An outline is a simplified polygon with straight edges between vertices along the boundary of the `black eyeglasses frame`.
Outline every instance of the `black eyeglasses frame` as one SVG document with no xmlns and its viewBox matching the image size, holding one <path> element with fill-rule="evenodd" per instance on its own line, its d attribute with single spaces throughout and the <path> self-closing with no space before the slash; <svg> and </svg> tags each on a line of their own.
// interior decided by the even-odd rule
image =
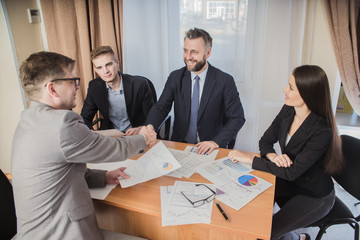
<svg viewBox="0 0 360 240">
<path fill-rule="evenodd" d="M 193 206 L 194 207 L 199 207 L 203 205 L 207 202 L 211 202 L 215 197 L 216 196 L 216 192 L 210 188 L 205 184 L 197 184 L 194 186 L 200 186 L 202 185 L 209 189 L 212 193 L 209 197 L 192 202 L 194 201 L 191 201 L 181 190 L 180 192 Z"/>
<path fill-rule="evenodd" d="M 54 79 L 48 82 L 64 81 L 73 81 L 75 84 L 75 86 L 80 86 L 80 78 L 76 77 L 72 78 L 62 78 Z"/>
</svg>

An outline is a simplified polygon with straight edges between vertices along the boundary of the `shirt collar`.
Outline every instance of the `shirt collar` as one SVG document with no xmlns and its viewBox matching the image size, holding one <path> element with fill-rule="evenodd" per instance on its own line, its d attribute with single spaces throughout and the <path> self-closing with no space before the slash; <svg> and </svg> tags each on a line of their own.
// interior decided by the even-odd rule
<svg viewBox="0 0 360 240">
<path fill-rule="evenodd" d="M 124 90 L 123 87 L 122 75 L 120 74 L 119 74 L 121 82 L 120 84 L 120 88 L 119 91 L 122 92 Z M 107 82 L 105 82 L 106 86 L 106 89 L 109 91 L 113 91 L 110 87 Z"/>
<path fill-rule="evenodd" d="M 208 68 L 209 65 L 207 65 L 206 69 L 203 70 L 205 71 L 203 71 L 198 75 L 201 81 L 202 78 L 203 79 L 205 80 L 207 74 Z M 194 79 L 197 75 L 192 71 L 191 72 L 191 79 L 194 80 Z"/>
</svg>

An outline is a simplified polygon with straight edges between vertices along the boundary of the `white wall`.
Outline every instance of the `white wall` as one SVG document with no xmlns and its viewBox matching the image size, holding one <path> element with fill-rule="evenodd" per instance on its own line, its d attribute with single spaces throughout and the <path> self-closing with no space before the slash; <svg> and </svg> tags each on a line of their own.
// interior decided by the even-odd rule
<svg viewBox="0 0 360 240">
<path fill-rule="evenodd" d="M 0 60 L 0 117 L 1 121 L 0 128 L 0 167 L 3 172 L 10 172 L 11 144 L 13 135 L 20 116 L 21 111 L 24 109 L 21 95 L 19 82 L 18 82 L 16 66 L 9 35 L 6 23 L 3 5 L 0 5 L 0 51 L 1 55 Z"/>
</svg>

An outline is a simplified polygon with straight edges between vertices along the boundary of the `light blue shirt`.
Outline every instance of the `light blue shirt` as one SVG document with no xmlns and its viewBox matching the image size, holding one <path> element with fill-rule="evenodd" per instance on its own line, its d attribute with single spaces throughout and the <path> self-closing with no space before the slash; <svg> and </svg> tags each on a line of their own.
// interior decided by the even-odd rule
<svg viewBox="0 0 360 240">
<path fill-rule="evenodd" d="M 121 79 L 120 90 L 116 91 L 112 90 L 106 82 L 106 87 L 108 91 L 109 111 L 109 117 L 114 126 L 117 130 L 124 132 L 130 128 L 132 127 L 127 114 L 125 98 L 123 87 L 123 82 L 121 77 Z"/>
</svg>

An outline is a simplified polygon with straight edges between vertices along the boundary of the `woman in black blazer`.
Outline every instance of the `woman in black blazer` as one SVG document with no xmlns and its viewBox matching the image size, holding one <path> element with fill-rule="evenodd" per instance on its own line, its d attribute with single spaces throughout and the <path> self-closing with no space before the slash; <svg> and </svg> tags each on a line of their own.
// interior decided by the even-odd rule
<svg viewBox="0 0 360 240">
<path fill-rule="evenodd" d="M 304 65 L 296 68 L 290 76 L 288 84 L 283 90 L 285 94 L 285 104 L 270 126 L 263 135 L 259 143 L 261 158 L 255 154 L 249 155 L 237 150 L 229 152 L 229 159 L 252 164 L 253 169 L 269 172 L 276 176 L 275 200 L 281 209 L 273 217 L 272 232 L 271 239 L 310 239 L 309 234 L 299 234 L 293 231 L 306 226 L 324 217 L 331 209 L 334 203 L 335 195 L 331 174 L 340 171 L 343 164 L 340 139 L 338 135 L 335 121 L 331 106 L 330 93 L 327 76 L 323 70 L 317 66 Z M 282 154 L 277 155 L 272 145 L 279 141 Z"/>
</svg>

